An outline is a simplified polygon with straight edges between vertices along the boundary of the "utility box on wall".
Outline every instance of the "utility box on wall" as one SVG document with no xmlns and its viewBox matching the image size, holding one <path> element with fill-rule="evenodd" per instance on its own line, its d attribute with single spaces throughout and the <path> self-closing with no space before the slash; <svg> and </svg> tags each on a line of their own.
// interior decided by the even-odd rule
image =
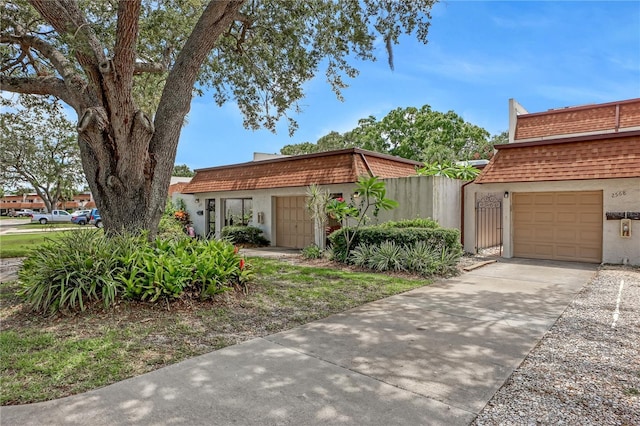
<svg viewBox="0 0 640 426">
<path fill-rule="evenodd" d="M 631 236 L 631 219 L 622 219 L 620 223 L 620 236 L 623 238 L 630 238 Z"/>
</svg>

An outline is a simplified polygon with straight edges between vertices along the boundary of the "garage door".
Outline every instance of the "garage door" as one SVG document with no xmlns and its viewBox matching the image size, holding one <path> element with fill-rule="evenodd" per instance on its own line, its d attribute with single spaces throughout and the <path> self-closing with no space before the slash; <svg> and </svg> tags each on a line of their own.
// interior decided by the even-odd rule
<svg viewBox="0 0 640 426">
<path fill-rule="evenodd" d="M 512 198 L 514 256 L 519 257 L 600 263 L 602 259 L 602 191 L 585 191 L 583 192 L 551 192 L 529 193 L 514 193 Z"/>
<path fill-rule="evenodd" d="M 276 245 L 280 247 L 301 248 L 311 245 L 314 241 L 313 225 L 312 220 L 309 216 L 305 206 L 306 200 L 306 196 L 296 196 L 292 197 L 276 197 Z"/>
</svg>

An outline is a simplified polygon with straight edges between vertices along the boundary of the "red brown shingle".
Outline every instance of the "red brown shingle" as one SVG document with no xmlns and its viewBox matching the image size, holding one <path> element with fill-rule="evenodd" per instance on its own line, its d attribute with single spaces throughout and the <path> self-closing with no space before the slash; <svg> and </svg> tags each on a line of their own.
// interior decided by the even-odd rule
<svg viewBox="0 0 640 426">
<path fill-rule="evenodd" d="M 552 136 L 567 135 L 594 132 L 612 132 L 640 126 L 640 98 L 617 102 L 565 108 L 543 112 L 520 115 L 518 116 L 515 137 L 516 141 L 525 139 L 546 138 Z"/>
<path fill-rule="evenodd" d="M 359 176 L 371 174 L 382 178 L 411 176 L 416 174 L 416 167 L 422 163 L 358 149 L 343 150 L 273 159 L 198 170 L 189 184 L 183 189 L 182 193 L 194 193 L 307 186 L 311 184 L 332 184 L 356 182 Z"/>
<path fill-rule="evenodd" d="M 543 143 L 515 143 L 496 146 L 498 152 L 475 181 L 479 183 L 529 182 L 571 180 L 623 178 L 640 177 L 640 132 L 628 132 L 612 136 L 602 136 L 588 140 L 579 140 L 571 139 L 551 141 Z"/>
</svg>

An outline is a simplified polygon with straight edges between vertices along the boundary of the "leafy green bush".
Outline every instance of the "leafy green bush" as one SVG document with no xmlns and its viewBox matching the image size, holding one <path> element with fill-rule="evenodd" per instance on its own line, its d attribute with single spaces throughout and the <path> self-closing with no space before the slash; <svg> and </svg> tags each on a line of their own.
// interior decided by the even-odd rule
<svg viewBox="0 0 640 426">
<path fill-rule="evenodd" d="M 47 242 L 25 260 L 19 274 L 21 288 L 20 293 L 34 310 L 48 312 L 84 310 L 89 303 L 103 301 L 105 308 L 111 306 L 118 297 L 151 302 L 194 295 L 202 298 L 226 291 L 236 286 L 246 290 L 246 284 L 251 277 L 251 269 L 240 256 L 233 245 L 225 241 L 198 241 L 186 237 L 165 239 L 159 238 L 152 242 L 148 241 L 145 235 L 106 236 L 100 231 L 69 232 L 55 241 Z"/>
<path fill-rule="evenodd" d="M 249 226 L 242 226 L 234 225 L 232 226 L 226 226 L 222 228 L 221 235 L 222 238 L 227 240 L 234 244 L 248 244 L 258 246 L 266 246 L 270 244 L 269 240 L 262 235 L 263 231 L 257 227 Z"/>
<path fill-rule="evenodd" d="M 352 245 L 355 247 L 360 246 L 379 246 L 382 242 L 389 241 L 393 241 L 398 245 L 413 246 L 420 241 L 424 241 L 429 247 L 433 247 L 439 252 L 444 248 L 449 252 L 455 253 L 463 251 L 460 242 L 460 233 L 458 229 L 436 228 L 412 228 L 373 226 L 367 226 L 352 231 L 354 232 Z M 347 242 L 345 238 L 345 233 L 336 231 L 329 236 L 333 258 L 338 261 L 343 262 L 349 262 L 347 258 Z"/>
<path fill-rule="evenodd" d="M 113 274 L 120 272 L 122 265 L 118 257 L 127 255 L 138 244 L 129 244 L 127 240 L 120 237 L 108 238 L 101 231 L 84 231 L 82 232 L 69 232 L 54 241 L 47 241 L 25 259 L 18 275 L 21 285 L 19 294 L 25 298 L 33 310 L 53 313 L 59 310 L 84 310 L 87 303 L 102 300 L 106 308 L 113 303 L 120 290 L 118 281 L 113 280 Z"/>
<path fill-rule="evenodd" d="M 302 250 L 301 254 L 304 259 L 317 259 L 322 258 L 324 254 L 322 250 L 317 246 L 317 245 L 313 244 L 306 247 Z"/>
<path fill-rule="evenodd" d="M 233 284 L 244 285 L 249 277 L 249 272 L 234 246 L 228 242 L 212 240 L 196 241 L 184 238 L 177 240 L 158 240 L 121 260 L 128 265 L 117 277 L 124 285 L 123 296 L 131 299 L 154 302 L 160 298 L 168 299 L 181 297 L 185 291 L 197 295 L 202 298 L 229 290 Z"/>
<path fill-rule="evenodd" d="M 391 221 L 385 222 L 379 225 L 380 227 L 387 228 L 428 228 L 432 229 L 441 228 L 437 221 L 429 218 L 416 218 L 414 219 L 410 219 L 398 221 Z"/>
<path fill-rule="evenodd" d="M 405 259 L 405 253 L 402 246 L 392 241 L 383 241 L 380 245 L 376 246 L 369 261 L 369 265 L 374 269 L 380 271 L 387 271 L 391 270 L 396 271 L 400 271 L 404 269 Z"/>
<path fill-rule="evenodd" d="M 377 245 L 360 245 L 350 252 L 349 261 L 357 266 L 380 271 L 405 271 L 417 273 L 424 275 L 449 275 L 455 273 L 458 259 L 463 254 L 455 248 L 449 249 L 445 247 L 439 248 L 430 246 L 422 240 L 412 246 L 406 245 L 399 245 L 392 241 L 385 241 Z"/>
</svg>

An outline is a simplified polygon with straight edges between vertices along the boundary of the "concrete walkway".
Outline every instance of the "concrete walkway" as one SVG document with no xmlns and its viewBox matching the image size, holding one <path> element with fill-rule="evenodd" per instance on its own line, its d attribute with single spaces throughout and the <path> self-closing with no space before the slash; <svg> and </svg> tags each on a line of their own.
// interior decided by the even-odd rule
<svg viewBox="0 0 640 426">
<path fill-rule="evenodd" d="M 461 425 L 469 424 L 562 313 L 568 304 L 594 274 L 595 265 L 524 260 L 494 263 L 457 277 L 369 304 L 287 331 L 239 344 L 81 395 L 32 405 L 3 407 L 0 411 L 1 425 L 115 425 L 119 424 L 164 425 Z"/>
</svg>

